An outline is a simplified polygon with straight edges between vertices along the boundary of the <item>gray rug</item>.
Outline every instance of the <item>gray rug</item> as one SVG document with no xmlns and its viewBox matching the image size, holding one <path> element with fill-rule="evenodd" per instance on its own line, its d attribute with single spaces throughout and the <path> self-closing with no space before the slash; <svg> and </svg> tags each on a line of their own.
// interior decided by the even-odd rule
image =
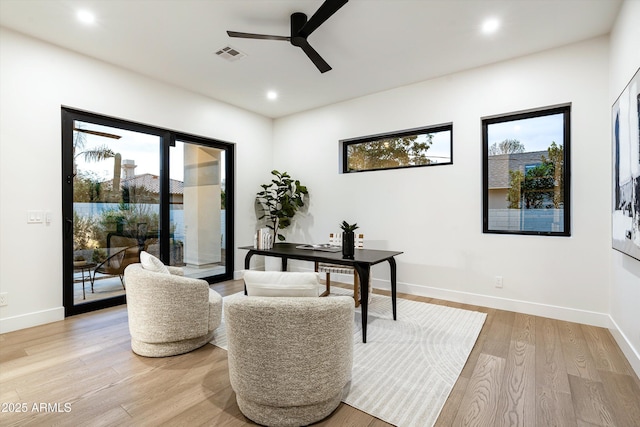
<svg viewBox="0 0 640 427">
<path fill-rule="evenodd" d="M 362 343 L 360 312 L 356 310 L 355 322 L 354 357 L 351 390 L 343 402 L 396 426 L 433 426 L 461 371 L 477 339 L 487 315 L 482 313 L 397 298 L 397 321 L 393 321 L 390 297 L 374 294 L 369 306 L 367 334 L 367 344 Z M 227 344 L 224 322 L 217 330 L 212 344 L 226 349 Z M 332 294 L 353 294 L 349 290 L 333 287 Z M 227 298 L 242 297 L 240 293 Z"/>
</svg>

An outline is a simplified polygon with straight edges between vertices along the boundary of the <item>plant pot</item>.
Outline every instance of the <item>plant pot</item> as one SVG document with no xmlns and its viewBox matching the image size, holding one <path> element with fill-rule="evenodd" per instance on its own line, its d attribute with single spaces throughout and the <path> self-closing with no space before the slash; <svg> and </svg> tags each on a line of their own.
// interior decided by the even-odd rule
<svg viewBox="0 0 640 427">
<path fill-rule="evenodd" d="M 344 258 L 348 258 L 350 259 L 354 258 L 355 236 L 354 232 L 342 232 L 342 253 Z"/>
</svg>

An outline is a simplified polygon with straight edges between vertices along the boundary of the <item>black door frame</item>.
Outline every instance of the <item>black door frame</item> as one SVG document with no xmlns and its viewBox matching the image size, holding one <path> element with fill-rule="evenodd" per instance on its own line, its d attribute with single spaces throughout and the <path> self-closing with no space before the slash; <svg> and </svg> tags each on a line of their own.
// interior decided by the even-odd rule
<svg viewBox="0 0 640 427">
<path fill-rule="evenodd" d="M 232 279 L 234 266 L 234 210 L 235 144 L 227 142 L 124 120 L 66 107 L 62 107 L 62 209 L 63 219 L 62 223 L 63 279 L 63 303 L 65 310 L 65 317 L 126 303 L 125 295 L 74 305 L 73 280 L 73 204 L 73 129 L 74 121 L 83 121 L 126 130 L 154 135 L 160 137 L 160 259 L 168 265 L 170 253 L 169 230 L 170 219 L 169 192 L 170 183 L 169 174 L 169 151 L 177 139 L 223 150 L 225 151 L 225 183 L 226 211 L 225 232 L 226 244 L 225 273 L 205 278 L 210 284 Z"/>
</svg>

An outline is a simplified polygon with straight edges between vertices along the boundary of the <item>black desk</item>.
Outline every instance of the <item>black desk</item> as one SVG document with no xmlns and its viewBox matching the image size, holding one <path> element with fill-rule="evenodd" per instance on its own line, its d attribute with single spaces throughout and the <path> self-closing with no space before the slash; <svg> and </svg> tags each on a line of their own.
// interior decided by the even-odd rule
<svg viewBox="0 0 640 427">
<path fill-rule="evenodd" d="M 245 260 L 245 269 L 249 270 L 251 257 L 255 255 L 261 255 L 282 258 L 282 271 L 287 271 L 287 260 L 290 259 L 337 264 L 354 267 L 359 276 L 361 293 L 361 306 L 363 342 L 366 343 L 366 337 L 368 306 L 368 286 L 371 266 L 386 261 L 390 264 L 391 293 L 393 317 L 396 321 L 396 265 L 394 257 L 403 253 L 402 252 L 365 249 L 355 249 L 354 259 L 344 259 L 341 252 L 329 252 L 295 248 L 300 243 L 275 243 L 272 249 L 256 249 L 251 246 L 240 247 L 239 249 L 248 250 Z"/>
</svg>

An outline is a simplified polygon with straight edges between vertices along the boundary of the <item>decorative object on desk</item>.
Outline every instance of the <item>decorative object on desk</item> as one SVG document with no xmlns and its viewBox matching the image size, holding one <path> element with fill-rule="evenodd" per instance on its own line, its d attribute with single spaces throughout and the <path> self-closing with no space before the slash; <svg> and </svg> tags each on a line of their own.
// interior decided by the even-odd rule
<svg viewBox="0 0 640 427">
<path fill-rule="evenodd" d="M 274 242 L 273 236 L 268 228 L 262 228 L 257 230 L 254 236 L 254 243 L 253 247 L 256 249 L 272 249 Z"/>
<path fill-rule="evenodd" d="M 341 246 L 336 245 L 329 243 L 325 243 L 327 244 L 304 244 L 296 246 L 297 249 L 301 249 L 321 251 L 328 252 L 340 252 L 341 250 Z"/>
<path fill-rule="evenodd" d="M 325 273 L 325 282 L 327 289 L 330 289 L 331 283 L 331 274 L 347 274 L 353 276 L 353 283 L 355 307 L 359 307 L 361 298 L 360 289 L 360 282 L 359 277 L 354 267 L 350 266 L 331 264 L 332 263 L 315 262 L 315 271 L 322 273 Z M 337 245 L 332 247 L 337 247 L 340 251 L 342 247 L 342 232 L 338 232 L 334 233 L 330 233 L 329 237 L 330 245 Z M 354 235 L 354 248 L 360 249 L 364 249 L 364 234 L 360 233 Z M 369 295 L 368 300 L 371 301 L 372 295 L 372 285 L 371 278 L 369 278 L 369 285 L 368 283 Z"/>
<path fill-rule="evenodd" d="M 353 258 L 354 256 L 355 235 L 354 232 L 358 227 L 357 223 L 349 224 L 345 221 L 342 221 L 341 227 L 343 231 L 342 236 L 342 253 L 345 258 Z"/>
<path fill-rule="evenodd" d="M 260 220 L 264 219 L 267 223 L 267 227 L 272 230 L 274 238 L 277 236 L 278 240 L 284 241 L 285 237 L 278 231 L 286 228 L 291 225 L 292 219 L 300 208 L 305 205 L 305 197 L 308 193 L 307 187 L 301 184 L 299 180 L 293 180 L 287 172 L 281 173 L 274 169 L 271 173 L 275 177 L 270 183 L 261 185 L 262 191 L 257 193 L 256 201 L 263 215 L 258 218 Z"/>
</svg>

